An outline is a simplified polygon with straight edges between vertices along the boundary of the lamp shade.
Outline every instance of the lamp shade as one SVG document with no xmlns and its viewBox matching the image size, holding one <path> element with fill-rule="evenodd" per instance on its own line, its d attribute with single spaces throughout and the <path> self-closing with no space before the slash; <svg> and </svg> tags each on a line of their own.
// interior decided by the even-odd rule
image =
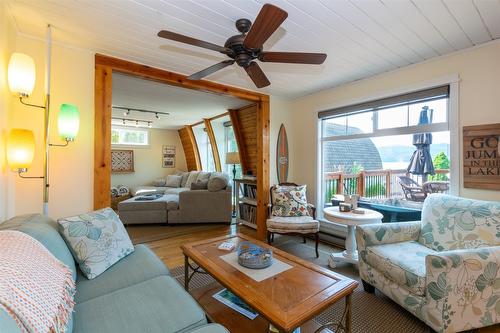
<svg viewBox="0 0 500 333">
<path fill-rule="evenodd" d="M 20 53 L 13 53 L 11 56 L 8 67 L 8 79 L 9 89 L 14 93 L 18 93 L 22 95 L 29 95 L 32 93 L 35 83 L 36 75 L 35 64 L 32 58 L 27 55 Z"/>
<path fill-rule="evenodd" d="M 226 164 L 238 164 L 240 163 L 239 152 L 228 152 L 226 155 Z"/>
<path fill-rule="evenodd" d="M 78 108 L 74 105 L 70 104 L 62 104 L 58 116 L 58 131 L 61 139 L 68 141 L 73 141 L 77 135 L 79 130 L 79 120 L 80 116 Z"/>
<path fill-rule="evenodd" d="M 7 141 L 7 162 L 10 168 L 15 171 L 18 171 L 29 168 L 33 160 L 34 156 L 35 144 L 33 132 L 29 130 L 21 129 L 12 129 L 9 134 Z"/>
</svg>

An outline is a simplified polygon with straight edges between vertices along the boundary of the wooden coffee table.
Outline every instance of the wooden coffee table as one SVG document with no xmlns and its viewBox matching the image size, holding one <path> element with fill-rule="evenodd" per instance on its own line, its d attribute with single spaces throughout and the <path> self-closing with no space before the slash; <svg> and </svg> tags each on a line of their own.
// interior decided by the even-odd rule
<svg viewBox="0 0 500 333">
<path fill-rule="evenodd" d="M 292 332 L 296 327 L 301 327 L 301 333 L 314 332 L 321 327 L 310 320 L 341 299 L 345 297 L 346 305 L 341 323 L 346 332 L 351 332 L 351 294 L 357 286 L 358 282 L 306 261 L 254 239 L 241 234 L 232 236 L 219 237 L 187 244 L 182 246 L 185 259 L 185 287 L 189 292 L 189 283 L 194 273 L 208 273 L 223 286 L 228 289 L 239 297 L 260 314 L 256 319 L 250 320 L 216 300 L 211 296 L 221 288 L 213 285 L 205 288 L 196 289 L 193 294 L 212 320 L 225 326 L 232 332 L 248 332 L 263 333 L 268 332 L 270 322 L 282 332 Z M 293 267 L 259 282 L 234 267 L 219 257 L 228 253 L 217 248 L 223 241 L 231 241 L 237 247 L 240 242 L 249 241 L 260 246 L 273 248 L 273 257 Z"/>
</svg>

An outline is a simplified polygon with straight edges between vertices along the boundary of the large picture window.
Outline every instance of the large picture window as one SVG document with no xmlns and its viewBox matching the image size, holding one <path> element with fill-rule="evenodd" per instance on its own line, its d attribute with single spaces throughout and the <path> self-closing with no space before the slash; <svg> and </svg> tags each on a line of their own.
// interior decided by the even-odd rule
<svg viewBox="0 0 500 333">
<path fill-rule="evenodd" d="M 321 205 L 326 206 L 331 205 L 331 199 L 337 194 L 357 194 L 366 199 L 398 199 L 418 202 L 422 198 L 408 196 L 401 182 L 406 178 L 413 186 L 435 190 L 445 192 L 449 190 L 450 170 L 449 87 L 444 86 L 340 108 L 323 111 L 318 113 L 320 124 L 320 171 L 319 184 Z M 427 168 L 419 165 L 426 162 Z M 431 163 L 434 170 L 428 169 Z M 424 162 L 423 156 L 427 156 Z"/>
</svg>

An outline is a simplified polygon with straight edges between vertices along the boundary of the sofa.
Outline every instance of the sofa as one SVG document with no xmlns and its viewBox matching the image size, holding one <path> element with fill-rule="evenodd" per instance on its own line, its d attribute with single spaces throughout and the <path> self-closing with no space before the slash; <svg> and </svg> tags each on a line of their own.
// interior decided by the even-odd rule
<svg viewBox="0 0 500 333">
<path fill-rule="evenodd" d="M 196 302 L 170 274 L 163 262 L 145 245 L 136 245 L 134 252 L 122 259 L 92 281 L 85 278 L 77 266 L 69 249 L 58 231 L 58 223 L 42 215 L 26 215 L 13 218 L 0 224 L 0 230 L 16 230 L 26 233 L 39 241 L 56 257 L 71 269 L 73 278 L 76 282 L 75 307 L 65 332 L 86 333 L 131 333 L 142 332 L 223 333 L 228 331 L 220 325 L 207 323 L 206 315 Z M 21 333 L 14 320 L 4 311 L 0 309 L 0 332 Z"/>
<path fill-rule="evenodd" d="M 359 255 L 359 273 L 366 291 L 372 292 L 376 288 L 423 321 L 434 330 L 440 332 L 458 332 L 500 323 L 500 202 L 491 202 L 468 199 L 440 194 L 431 194 L 426 199 L 423 206 L 421 221 L 358 226 L 356 232 Z"/>
<path fill-rule="evenodd" d="M 193 171 L 185 173 L 177 173 L 183 178 L 179 187 L 173 187 L 165 186 L 165 182 L 156 181 L 157 186 L 148 185 L 135 187 L 131 189 L 132 198 L 123 201 L 118 204 L 118 213 L 124 224 L 146 224 L 159 223 L 168 224 L 203 223 L 230 223 L 232 214 L 232 188 L 228 183 L 229 177 L 222 173 L 201 172 Z M 207 182 L 216 177 L 225 179 L 225 183 L 222 188 L 213 189 L 209 187 L 205 189 L 193 189 L 188 180 L 190 174 L 198 175 L 191 178 L 191 183 L 196 183 L 202 179 Z M 153 200 L 140 200 L 140 196 L 157 194 L 159 197 Z"/>
</svg>

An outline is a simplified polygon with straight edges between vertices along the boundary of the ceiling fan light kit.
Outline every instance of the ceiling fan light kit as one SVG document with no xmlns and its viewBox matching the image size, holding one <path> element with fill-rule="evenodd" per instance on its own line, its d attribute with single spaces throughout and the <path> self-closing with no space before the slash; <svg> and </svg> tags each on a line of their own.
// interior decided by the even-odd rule
<svg viewBox="0 0 500 333">
<path fill-rule="evenodd" d="M 230 37 L 225 43 L 223 47 L 215 44 L 179 34 L 174 32 L 163 30 L 158 33 L 159 37 L 208 49 L 219 52 L 226 55 L 232 59 L 223 61 L 193 74 L 188 77 L 189 80 L 199 80 L 235 63 L 244 69 L 257 87 L 262 88 L 270 85 L 270 82 L 256 61 L 267 62 L 293 63 L 298 64 L 322 64 L 328 55 L 320 53 L 276 52 L 263 52 L 263 45 L 271 35 L 275 32 L 288 16 L 287 12 L 271 4 L 265 4 L 260 11 L 253 24 L 249 19 L 238 19 L 235 23 L 236 27 L 240 34 Z"/>
</svg>

